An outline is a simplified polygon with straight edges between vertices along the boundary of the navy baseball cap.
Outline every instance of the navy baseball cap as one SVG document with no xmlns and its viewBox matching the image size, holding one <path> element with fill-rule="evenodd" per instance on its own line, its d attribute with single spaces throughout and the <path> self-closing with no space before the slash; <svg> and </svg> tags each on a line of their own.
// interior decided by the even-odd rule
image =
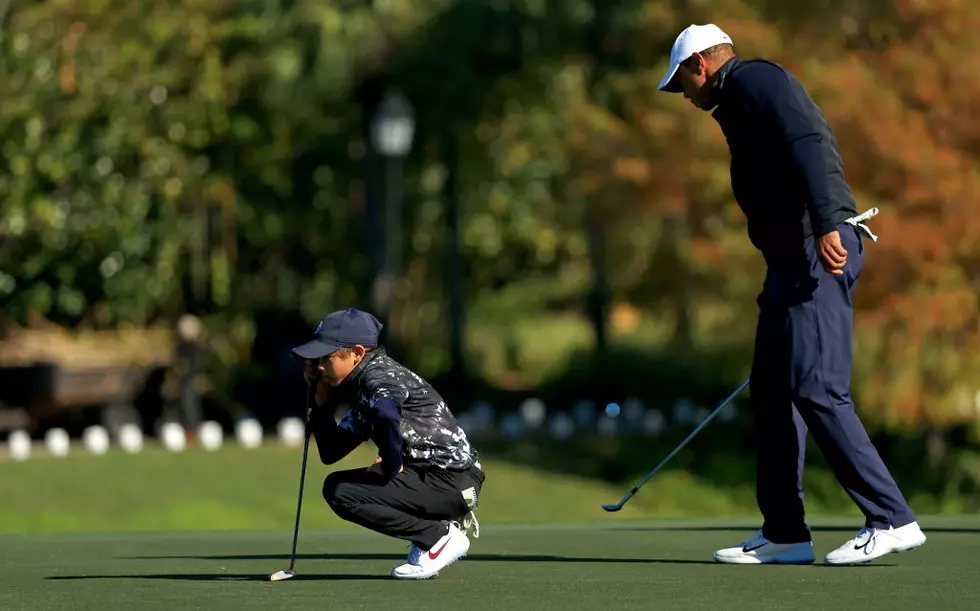
<svg viewBox="0 0 980 611">
<path fill-rule="evenodd" d="M 295 348 L 291 351 L 294 356 L 305 359 L 318 359 L 332 353 L 341 348 L 361 345 L 367 348 L 377 348 L 379 335 L 383 326 L 372 314 L 353 308 L 349 308 L 328 314 L 317 327 L 314 339 L 302 345 Z"/>
</svg>

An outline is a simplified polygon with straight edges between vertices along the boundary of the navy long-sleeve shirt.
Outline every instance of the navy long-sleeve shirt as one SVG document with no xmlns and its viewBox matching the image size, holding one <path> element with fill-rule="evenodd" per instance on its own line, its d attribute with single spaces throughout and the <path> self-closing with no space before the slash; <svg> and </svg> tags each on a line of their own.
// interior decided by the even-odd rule
<svg viewBox="0 0 980 611">
<path fill-rule="evenodd" d="M 804 237 L 812 235 L 821 236 L 834 230 L 841 221 L 856 214 L 855 202 L 845 178 L 836 140 L 822 113 L 796 78 L 777 64 L 763 60 L 745 60 L 734 58 L 720 68 L 715 86 L 715 101 L 719 104 L 712 114 L 723 130 L 731 152 L 731 183 L 736 200 L 748 219 L 750 240 L 768 257 L 801 252 Z"/>
</svg>

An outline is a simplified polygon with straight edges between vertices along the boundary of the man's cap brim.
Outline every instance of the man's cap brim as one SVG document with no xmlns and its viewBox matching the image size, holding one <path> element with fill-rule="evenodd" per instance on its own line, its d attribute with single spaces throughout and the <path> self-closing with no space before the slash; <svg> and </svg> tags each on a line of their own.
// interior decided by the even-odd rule
<svg viewBox="0 0 980 611">
<path fill-rule="evenodd" d="M 681 93 L 683 89 L 677 76 L 677 71 L 680 64 L 678 63 L 672 67 L 658 87 L 659 90 L 671 93 Z"/>
<path fill-rule="evenodd" d="M 327 343 L 316 339 L 292 349 L 291 353 L 297 358 L 308 359 L 318 359 L 333 353 L 342 347 Z"/>
</svg>

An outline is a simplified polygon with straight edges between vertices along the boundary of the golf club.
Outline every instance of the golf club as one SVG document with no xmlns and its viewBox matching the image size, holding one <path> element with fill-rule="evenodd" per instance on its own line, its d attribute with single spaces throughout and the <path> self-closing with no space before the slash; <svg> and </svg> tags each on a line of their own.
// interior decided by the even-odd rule
<svg viewBox="0 0 980 611">
<path fill-rule="evenodd" d="M 619 511 L 650 478 L 655 474 L 679 451 L 740 392 L 749 384 L 750 379 L 747 379 L 727 398 L 685 439 L 665 458 L 641 481 L 636 485 L 616 504 L 610 504 L 602 505 L 602 508 L 608 512 L 612 512 Z"/>
<path fill-rule="evenodd" d="M 306 469 L 311 433 L 309 426 L 309 417 L 308 412 L 315 402 L 316 383 L 309 383 L 308 387 L 306 404 L 307 408 L 305 439 L 302 462 L 301 475 L 294 531 L 290 564 L 288 569 L 275 572 L 269 576 L 269 581 L 280 581 L 293 578 L 297 575 L 294 569 L 302 503 Z"/>
</svg>

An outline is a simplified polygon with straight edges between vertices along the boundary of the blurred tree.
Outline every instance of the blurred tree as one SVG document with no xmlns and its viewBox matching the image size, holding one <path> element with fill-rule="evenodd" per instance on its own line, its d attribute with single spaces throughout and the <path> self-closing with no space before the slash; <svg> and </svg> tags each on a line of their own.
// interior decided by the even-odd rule
<svg viewBox="0 0 980 611">
<path fill-rule="evenodd" d="M 261 377 L 260 360 L 277 359 L 292 337 L 296 314 L 311 325 L 328 309 L 367 304 L 376 231 L 368 213 L 377 196 L 365 131 L 373 91 L 394 85 L 406 93 L 418 113 L 417 143 L 407 162 L 403 265 L 391 325 L 407 347 L 406 360 L 426 372 L 445 371 L 464 348 L 478 370 L 512 348 L 510 384 L 532 385 L 581 342 L 573 324 L 591 310 L 601 332 L 610 307 L 638 311 L 668 332 L 646 347 L 699 360 L 729 350 L 749 361 L 762 262 L 745 237 L 744 221 L 730 194 L 727 147 L 716 125 L 677 97 L 656 92 L 675 35 L 688 24 L 714 21 L 733 34 L 740 54 L 772 58 L 796 72 L 822 106 L 840 142 L 848 176 L 861 206 L 882 208 L 858 294 L 854 393 L 885 423 L 974 419 L 979 335 L 980 220 L 968 209 L 980 193 L 980 126 L 969 106 L 980 94 L 980 76 L 961 67 L 975 54 L 980 5 L 952 0 L 788 3 L 771 0 L 715 0 L 711 3 L 625 0 L 398 0 L 362 4 L 342 0 L 126 2 L 122 0 L 48 0 L 14 3 L 0 21 L 0 296 L 5 314 L 23 322 L 34 311 L 63 324 L 97 327 L 141 325 L 195 311 L 205 319 L 210 370 L 220 388 L 234 377 L 221 366 L 251 359 Z M 450 323 L 464 316 L 480 334 L 463 334 Z M 285 331 L 265 330 L 258 348 L 256 326 L 271 324 Z M 445 256 L 456 241 L 462 259 Z"/>
</svg>

